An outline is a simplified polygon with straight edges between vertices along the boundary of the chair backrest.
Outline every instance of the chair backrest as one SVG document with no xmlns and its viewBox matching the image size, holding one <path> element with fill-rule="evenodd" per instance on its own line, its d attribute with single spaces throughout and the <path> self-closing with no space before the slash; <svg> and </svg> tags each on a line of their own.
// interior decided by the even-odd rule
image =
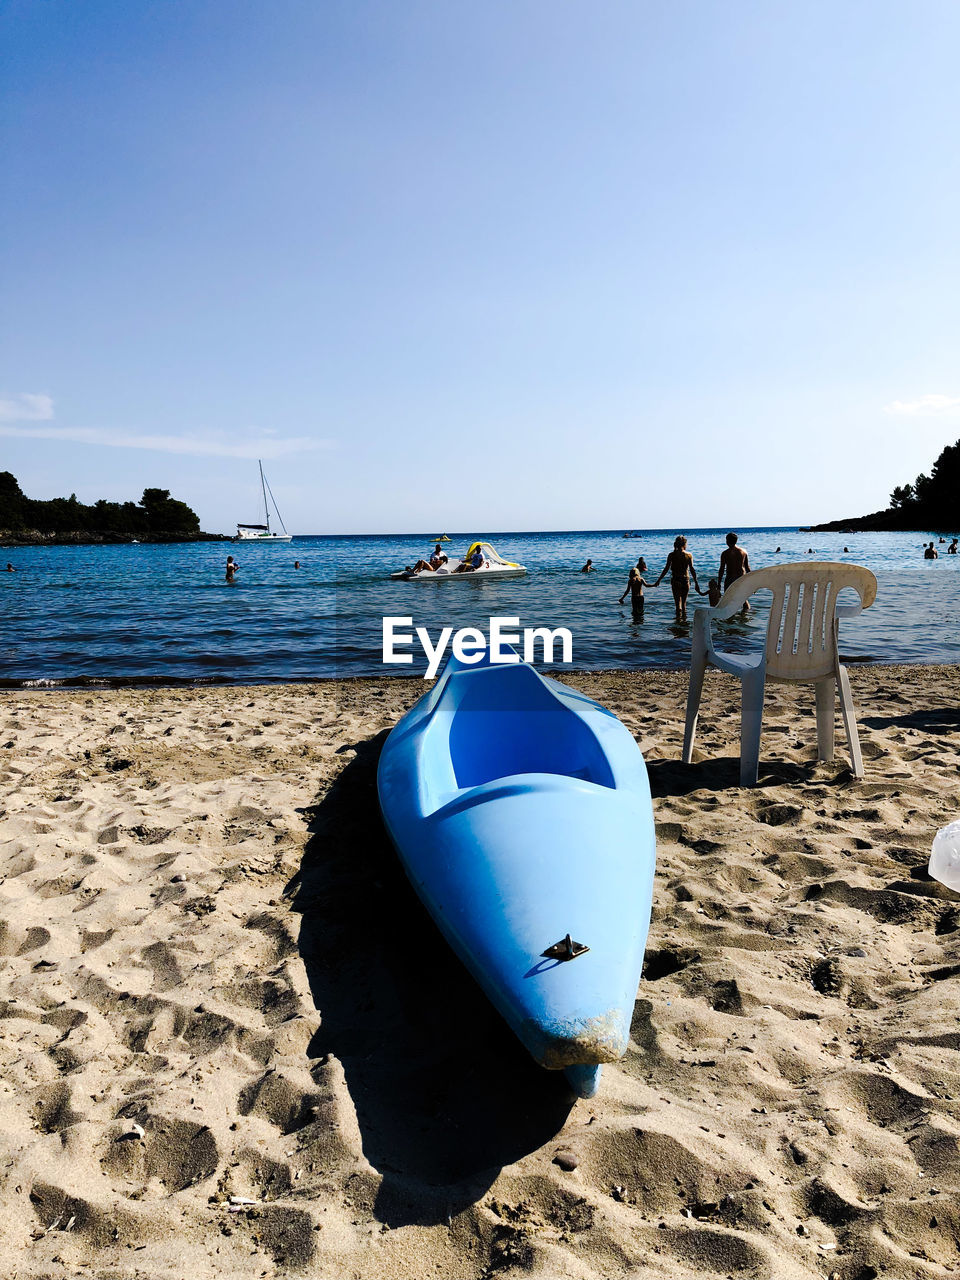
<svg viewBox="0 0 960 1280">
<path fill-rule="evenodd" d="M 716 610 L 724 617 L 738 610 L 755 591 L 769 588 L 773 595 L 765 645 L 767 675 L 775 679 L 792 680 L 814 680 L 835 672 L 839 664 L 837 645 L 837 620 L 843 616 L 853 616 L 871 605 L 876 598 L 877 580 L 872 571 L 860 566 L 830 562 L 809 562 L 783 565 L 755 570 L 737 580 L 724 594 Z M 838 592 L 852 587 L 859 597 L 859 603 L 837 607 Z"/>
</svg>

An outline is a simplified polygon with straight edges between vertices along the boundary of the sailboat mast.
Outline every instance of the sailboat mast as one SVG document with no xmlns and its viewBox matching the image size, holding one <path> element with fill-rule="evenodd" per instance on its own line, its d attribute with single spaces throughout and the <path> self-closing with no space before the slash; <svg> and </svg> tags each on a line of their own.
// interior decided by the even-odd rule
<svg viewBox="0 0 960 1280">
<path fill-rule="evenodd" d="M 258 460 L 258 463 L 260 472 L 265 518 L 267 529 L 267 536 L 270 532 L 269 515 L 269 509 L 267 501 L 266 485 L 262 465 L 262 460 Z"/>
</svg>

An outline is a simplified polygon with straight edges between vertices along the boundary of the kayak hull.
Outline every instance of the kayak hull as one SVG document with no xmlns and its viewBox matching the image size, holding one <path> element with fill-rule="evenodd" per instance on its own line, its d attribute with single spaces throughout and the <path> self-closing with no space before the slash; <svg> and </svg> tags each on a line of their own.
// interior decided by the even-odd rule
<svg viewBox="0 0 960 1280">
<path fill-rule="evenodd" d="M 644 761 L 630 733 L 611 713 L 572 690 L 542 677 L 529 664 L 491 665 L 486 656 L 475 666 L 451 659 L 431 691 L 399 722 L 384 746 L 377 778 L 384 819 L 412 884 L 453 949 L 535 1059 L 549 1069 L 565 1068 L 581 1094 L 594 1091 L 598 1065 L 618 1059 L 626 1052 L 650 915 L 655 855 L 652 809 Z M 568 936 L 587 949 L 569 959 L 542 954 Z"/>
</svg>

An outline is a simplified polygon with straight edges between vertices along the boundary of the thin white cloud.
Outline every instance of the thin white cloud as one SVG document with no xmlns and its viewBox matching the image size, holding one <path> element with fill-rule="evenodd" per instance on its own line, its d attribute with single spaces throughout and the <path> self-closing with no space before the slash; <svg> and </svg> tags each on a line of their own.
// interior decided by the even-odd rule
<svg viewBox="0 0 960 1280">
<path fill-rule="evenodd" d="M 43 421 L 52 419 L 54 415 L 52 398 L 47 394 L 23 393 L 10 397 L 0 398 L 0 422 Z"/>
<path fill-rule="evenodd" d="M 255 436 L 237 437 L 223 435 L 139 435 L 128 432 L 95 428 L 0 426 L 0 436 L 35 440 L 46 439 L 88 445 L 149 450 L 185 455 L 275 459 L 299 453 L 334 448 L 336 443 L 330 439 L 307 437 L 279 437 L 260 434 Z"/>
<path fill-rule="evenodd" d="M 960 397 L 952 397 L 939 394 L 928 394 L 921 396 L 918 400 L 907 402 L 897 400 L 885 406 L 883 411 L 889 414 L 901 416 L 928 416 L 960 412 Z"/>
</svg>

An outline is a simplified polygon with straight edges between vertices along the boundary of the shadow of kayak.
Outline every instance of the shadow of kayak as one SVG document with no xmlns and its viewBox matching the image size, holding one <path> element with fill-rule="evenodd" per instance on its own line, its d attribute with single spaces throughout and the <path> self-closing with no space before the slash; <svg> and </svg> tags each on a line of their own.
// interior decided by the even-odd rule
<svg viewBox="0 0 960 1280">
<path fill-rule="evenodd" d="M 364 1156 L 382 1176 L 373 1207 L 376 1216 L 389 1227 L 444 1222 L 481 1198 L 503 1167 L 540 1148 L 561 1130 L 575 1100 L 560 1072 L 547 1072 L 534 1063 L 448 947 L 409 884 L 383 826 L 376 792 L 376 767 L 386 732 L 352 746 L 356 754 L 311 814 L 310 836 L 295 885 L 293 909 L 302 915 L 299 947 L 321 1024 L 307 1051 L 312 1060 L 331 1054 L 341 1063 L 361 1134 Z"/>
</svg>

